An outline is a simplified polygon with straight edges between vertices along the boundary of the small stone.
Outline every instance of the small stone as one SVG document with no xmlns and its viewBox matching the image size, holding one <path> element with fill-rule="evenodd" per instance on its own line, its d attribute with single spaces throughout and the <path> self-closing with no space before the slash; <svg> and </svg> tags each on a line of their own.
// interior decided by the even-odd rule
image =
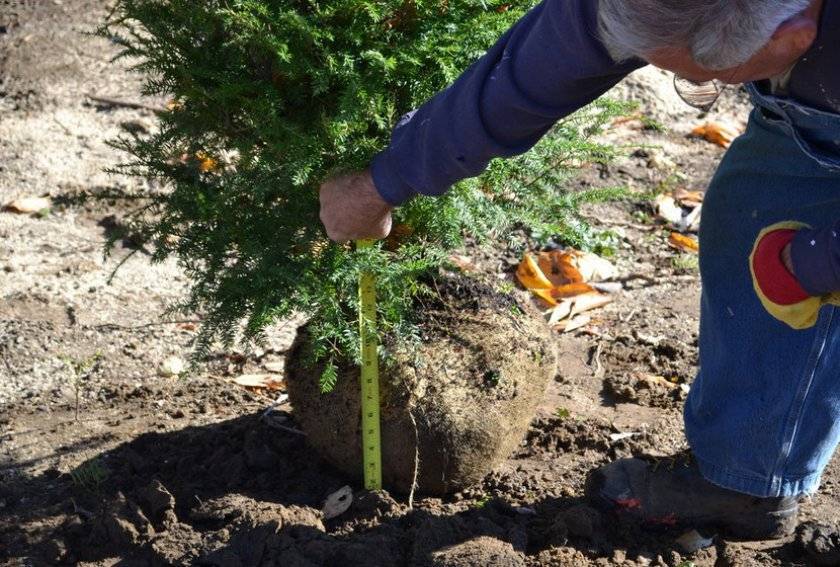
<svg viewBox="0 0 840 567">
<path fill-rule="evenodd" d="M 29 197 L 25 198 L 21 198 L 10 202 L 2 206 L 2 210 L 13 213 L 22 214 L 29 214 L 38 213 L 45 210 L 48 210 L 52 205 L 51 199 L 47 197 Z"/>
<path fill-rule="evenodd" d="M 276 361 L 272 362 L 268 362 L 264 364 L 264 367 L 267 372 L 274 373 L 283 373 L 285 369 L 285 363 L 282 361 Z"/>
<path fill-rule="evenodd" d="M 654 559 L 652 555 L 648 552 L 640 553 L 636 560 L 636 564 L 644 567 L 651 565 Z"/>
<path fill-rule="evenodd" d="M 150 484 L 140 491 L 140 499 L 145 511 L 150 518 L 158 518 L 166 511 L 175 509 L 175 498 L 159 480 L 153 480 Z"/>
<path fill-rule="evenodd" d="M 184 373 L 186 366 L 184 360 L 176 356 L 170 356 L 165 359 L 161 363 L 158 370 L 159 374 L 164 377 L 174 377 Z"/>
<path fill-rule="evenodd" d="M 690 531 L 685 533 L 676 540 L 676 543 L 687 553 L 692 554 L 699 550 L 707 548 L 713 545 L 713 538 L 704 538 L 700 533 L 695 530 Z"/>
<path fill-rule="evenodd" d="M 648 168 L 654 169 L 665 170 L 667 171 L 676 169 L 676 165 L 675 162 L 663 154 L 656 152 L 650 157 L 647 163 Z"/>
</svg>

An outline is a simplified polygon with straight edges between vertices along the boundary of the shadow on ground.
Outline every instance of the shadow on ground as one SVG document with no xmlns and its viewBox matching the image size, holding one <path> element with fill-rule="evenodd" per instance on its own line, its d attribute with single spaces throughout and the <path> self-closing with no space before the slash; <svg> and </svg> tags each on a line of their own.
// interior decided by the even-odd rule
<svg viewBox="0 0 840 567">
<path fill-rule="evenodd" d="M 69 564 L 117 560 L 118 565 L 194 565 L 371 566 L 526 565 L 526 556 L 540 564 L 586 564 L 592 557 L 621 557 L 644 541 L 647 548 L 658 548 L 666 565 L 681 557 L 670 547 L 673 536 L 662 537 L 605 517 L 576 498 L 546 498 L 527 508 L 513 507 L 501 498 L 468 501 L 456 496 L 447 501 L 424 499 L 412 510 L 384 492 L 358 492 L 350 510 L 337 519 L 326 521 L 319 510 L 326 495 L 346 484 L 359 486 L 314 456 L 301 435 L 273 428 L 257 412 L 209 425 L 142 435 L 84 462 L 69 475 L 53 470 L 0 488 L 9 521 L 0 527 L 0 557 L 32 565 Z M 790 548 L 780 548 L 779 553 L 790 554 Z"/>
</svg>

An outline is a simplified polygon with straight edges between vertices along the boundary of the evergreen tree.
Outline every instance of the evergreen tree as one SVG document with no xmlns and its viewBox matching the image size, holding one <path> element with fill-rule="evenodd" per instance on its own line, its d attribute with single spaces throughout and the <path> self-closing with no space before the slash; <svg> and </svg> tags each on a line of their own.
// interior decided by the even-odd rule
<svg viewBox="0 0 840 567">
<path fill-rule="evenodd" d="M 267 324 L 298 311 L 311 316 L 317 355 L 333 359 L 358 353 L 356 314 L 358 273 L 366 269 L 378 274 L 380 331 L 404 342 L 416 335 L 411 309 L 413 298 L 424 290 L 424 276 L 434 272 L 466 238 L 487 239 L 523 227 L 539 238 L 553 237 L 585 249 L 597 243 L 597 237 L 576 214 L 580 201 L 613 197 L 614 191 L 565 192 L 559 189 L 579 162 L 610 160 L 614 150 L 589 140 L 621 108 L 603 101 L 559 124 L 530 154 L 514 160 L 494 162 L 483 177 L 463 182 L 439 200 L 418 198 L 396 211 L 399 239 L 363 252 L 329 242 L 318 219 L 318 185 L 331 175 L 363 168 L 388 142 L 392 126 L 402 114 L 416 107 L 447 85 L 535 3 L 531 0 L 506 3 L 478 0 L 119 0 L 100 33 L 123 46 L 123 53 L 145 77 L 145 94 L 164 95 L 172 100 L 155 135 L 125 137 L 116 143 L 134 157 L 120 170 L 160 181 L 162 189 L 141 195 L 148 202 L 134 217 L 134 228 L 153 249 L 156 261 L 175 255 L 191 280 L 190 296 L 179 308 L 205 316 L 198 347 L 206 349 L 213 340 L 258 339 Z M 323 386 L 329 387 L 333 376 L 328 367 Z"/>
</svg>

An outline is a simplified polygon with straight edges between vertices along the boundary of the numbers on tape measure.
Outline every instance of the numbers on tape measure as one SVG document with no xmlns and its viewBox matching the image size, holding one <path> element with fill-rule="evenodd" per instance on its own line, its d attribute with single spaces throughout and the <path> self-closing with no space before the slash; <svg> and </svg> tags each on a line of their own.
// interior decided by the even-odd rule
<svg viewBox="0 0 840 567">
<path fill-rule="evenodd" d="M 359 284 L 360 316 L 359 324 L 362 362 L 360 383 L 362 390 L 361 402 L 363 462 L 364 477 L 366 489 L 381 489 L 381 445 L 379 416 L 378 349 L 376 330 L 376 289 L 374 277 L 370 274 L 362 274 Z M 360 248 L 371 246 L 370 242 L 360 243 Z"/>
</svg>

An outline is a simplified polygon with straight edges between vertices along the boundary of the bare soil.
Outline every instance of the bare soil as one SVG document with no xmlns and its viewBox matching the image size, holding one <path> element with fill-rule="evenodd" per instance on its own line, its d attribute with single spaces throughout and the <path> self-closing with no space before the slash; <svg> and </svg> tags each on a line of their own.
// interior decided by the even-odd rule
<svg viewBox="0 0 840 567">
<path fill-rule="evenodd" d="M 117 185 L 138 187 L 147 182 L 102 173 L 124 157 L 105 143 L 126 130 L 155 127 L 152 109 L 166 102 L 140 97 L 138 80 L 121 64 L 109 64 L 115 46 L 87 35 L 108 9 L 104 0 L 42 0 L 0 3 L 0 204 L 22 196 L 50 195 L 55 205 L 47 215 L 0 215 L 0 563 L 11 565 L 428 565 L 441 566 L 496 565 L 839 565 L 837 533 L 805 524 L 798 538 L 742 544 L 714 536 L 713 546 L 689 555 L 675 542 L 680 533 L 647 530 L 600 515 L 583 501 L 583 486 L 589 471 L 606 462 L 635 454 L 665 454 L 685 448 L 680 409 L 696 370 L 700 282 L 693 262 L 667 248 L 668 231 L 655 222 L 643 198 L 588 208 L 592 222 L 621 236 L 615 259 L 626 283 L 616 302 L 595 313 L 591 324 L 576 332 L 555 336 L 560 364 L 524 437 L 512 454 L 479 482 L 446 498 L 419 498 L 410 509 L 404 496 L 364 492 L 355 479 L 331 467 L 309 448 L 291 406 L 275 404 L 276 391 L 242 389 L 229 380 L 244 373 L 282 374 L 299 320 L 272 328 L 265 346 L 246 352 L 220 350 L 189 373 L 165 377 L 169 357 L 187 358 L 196 322 L 164 318 L 165 309 L 183 293 L 184 279 L 174 262 L 151 266 L 145 253 L 124 239 L 113 258 L 102 258 L 102 243 L 131 209 L 130 204 L 82 198 Z M 665 128 L 661 132 L 634 120 L 617 125 L 606 138 L 638 148 L 613 165 L 586 169 L 577 183 L 582 187 L 624 184 L 642 193 L 677 186 L 703 191 L 723 150 L 686 135 L 704 118 L 677 105 L 664 76 L 648 70 L 624 83 L 614 94 L 636 98 Z M 840 501 L 840 467 L 834 460 L 818 494 L 805 503 L 802 521 L 835 522 Z M 518 259 L 511 251 L 468 250 L 486 278 L 510 282 Z M 320 510 L 326 497 L 346 484 L 354 488 L 354 502 L 345 514 L 327 521 Z M 743 94 L 733 89 L 717 109 L 728 120 L 744 122 L 747 108 Z M 75 381 L 63 358 L 84 359 L 101 354 L 89 377 Z M 115 279 L 108 281 L 113 268 L 128 257 Z"/>
</svg>

